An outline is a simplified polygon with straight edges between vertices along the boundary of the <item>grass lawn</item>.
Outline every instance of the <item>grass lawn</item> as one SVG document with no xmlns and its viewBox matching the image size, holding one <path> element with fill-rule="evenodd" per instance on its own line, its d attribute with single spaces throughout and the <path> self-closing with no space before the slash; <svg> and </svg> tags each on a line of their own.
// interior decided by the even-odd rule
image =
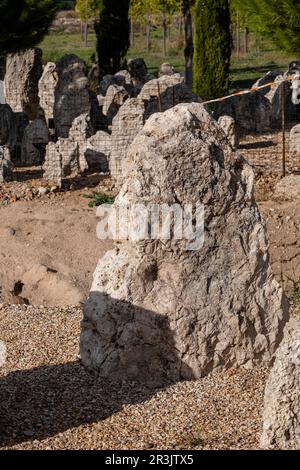
<svg viewBox="0 0 300 470">
<path fill-rule="evenodd" d="M 259 52 L 254 49 L 246 56 L 238 58 L 232 56 L 230 77 L 232 90 L 245 89 L 249 87 L 259 78 L 270 70 L 286 70 L 290 61 L 298 57 L 286 55 L 281 51 L 275 51 L 265 46 Z M 88 37 L 88 47 L 83 47 L 80 34 L 78 33 L 71 33 L 67 34 L 63 32 L 52 33 L 45 37 L 43 41 L 39 46 L 43 51 L 43 58 L 45 62 L 50 61 L 58 61 L 64 54 L 75 54 L 85 60 L 89 68 L 92 63 L 92 56 L 95 52 L 95 46 L 96 40 L 94 32 L 91 30 Z M 128 50 L 127 59 L 137 57 L 144 57 L 150 73 L 156 73 L 161 63 L 168 62 L 172 64 L 177 72 L 184 70 L 184 62 L 182 42 L 174 37 L 169 43 L 167 58 L 162 55 L 162 45 L 161 32 L 158 30 L 153 33 L 152 44 L 152 49 L 149 53 L 145 47 L 145 38 L 138 35 L 135 38 L 135 46 Z M 174 30 L 171 36 L 175 36 Z"/>
</svg>

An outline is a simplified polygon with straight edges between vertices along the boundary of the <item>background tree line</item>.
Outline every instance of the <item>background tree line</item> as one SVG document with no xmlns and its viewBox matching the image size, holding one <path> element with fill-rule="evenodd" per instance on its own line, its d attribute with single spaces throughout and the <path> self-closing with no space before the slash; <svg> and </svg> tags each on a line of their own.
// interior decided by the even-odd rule
<svg viewBox="0 0 300 470">
<path fill-rule="evenodd" d="M 234 42 L 237 56 L 249 49 L 249 32 L 271 40 L 276 47 L 289 52 L 300 53 L 300 0 L 76 0 L 12 0 L 0 0 L 0 16 L 2 20 L 0 35 L 0 55 L 34 46 L 39 43 L 47 32 L 58 10 L 71 7 L 75 9 L 84 26 L 83 33 L 84 41 L 87 42 L 87 29 L 90 22 L 94 24 L 97 40 L 97 52 L 100 74 L 115 73 L 121 66 L 129 47 L 134 44 L 136 28 L 144 27 L 147 49 L 151 50 L 152 43 L 151 38 L 156 27 L 162 29 L 162 55 L 166 55 L 169 38 L 170 25 L 175 26 L 178 35 L 184 39 L 184 52 L 186 68 L 186 80 L 189 87 L 193 86 L 195 91 L 206 100 L 228 92 L 230 59 Z"/>
</svg>

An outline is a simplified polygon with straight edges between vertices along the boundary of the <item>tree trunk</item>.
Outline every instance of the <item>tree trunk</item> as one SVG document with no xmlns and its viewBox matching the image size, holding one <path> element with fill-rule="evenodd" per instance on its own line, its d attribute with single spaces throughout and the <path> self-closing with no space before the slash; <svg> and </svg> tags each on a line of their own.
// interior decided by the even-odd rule
<svg viewBox="0 0 300 470">
<path fill-rule="evenodd" d="M 134 46 L 134 26 L 132 18 L 130 20 L 130 45 L 132 49 Z"/>
<path fill-rule="evenodd" d="M 237 16 L 236 33 L 236 48 L 237 58 L 241 57 L 240 56 L 240 21 L 239 12 L 237 12 Z"/>
<path fill-rule="evenodd" d="M 167 23 L 165 15 L 164 14 L 163 23 L 163 56 L 166 57 L 167 53 Z"/>
<path fill-rule="evenodd" d="M 151 48 L 151 16 L 149 12 L 147 15 L 147 26 L 147 52 L 150 52 Z"/>
<path fill-rule="evenodd" d="M 247 26 L 244 31 L 244 53 L 247 54 L 248 52 L 248 44 L 249 34 L 249 30 Z"/>
<path fill-rule="evenodd" d="M 186 84 L 189 89 L 192 89 L 193 83 L 193 56 L 194 52 L 193 37 L 193 28 L 192 17 L 190 9 L 190 0 L 183 0 L 183 12 L 185 35 L 185 47 L 184 51 L 185 61 L 185 78 Z"/>
<path fill-rule="evenodd" d="M 81 37 L 82 43 L 84 43 L 84 25 L 81 19 L 80 21 L 80 25 Z"/>
<path fill-rule="evenodd" d="M 84 47 L 87 47 L 88 45 L 88 20 L 85 20 L 84 27 Z"/>
<path fill-rule="evenodd" d="M 184 17 L 180 16 L 179 27 L 179 36 L 182 37 L 183 33 L 183 18 Z"/>
</svg>

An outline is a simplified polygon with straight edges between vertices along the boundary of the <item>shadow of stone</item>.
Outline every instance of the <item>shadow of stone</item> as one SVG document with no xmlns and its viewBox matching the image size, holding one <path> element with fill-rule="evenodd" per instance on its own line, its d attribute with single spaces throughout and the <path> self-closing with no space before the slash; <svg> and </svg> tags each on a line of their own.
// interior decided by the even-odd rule
<svg viewBox="0 0 300 470">
<path fill-rule="evenodd" d="M 141 309 L 126 302 L 118 301 L 110 298 L 110 304 L 119 315 L 128 318 L 128 312 L 135 308 L 135 315 L 140 315 L 140 320 L 149 327 L 154 324 L 157 329 L 153 332 L 158 340 L 148 339 L 149 343 L 142 348 L 140 343 L 141 337 L 136 338 L 137 328 L 127 330 L 127 341 L 128 347 L 124 346 L 125 352 L 130 354 L 131 361 L 126 370 L 127 365 L 123 364 L 123 371 L 118 380 L 111 381 L 109 374 L 104 378 L 100 367 L 97 373 L 88 371 L 79 361 L 55 365 L 47 365 L 28 370 L 17 370 L 0 379 L 0 447 L 4 447 L 30 440 L 41 440 L 84 424 L 95 423 L 105 419 L 121 410 L 124 405 L 143 403 L 155 395 L 158 391 L 168 387 L 176 382 L 180 361 L 176 359 L 176 349 L 172 340 L 173 334 L 168 327 L 168 323 L 164 317 L 147 310 Z M 141 372 L 141 383 L 129 381 L 132 368 L 141 366 L 145 367 Z M 109 338 L 109 348 L 119 348 L 120 337 Z M 148 374 L 152 374 L 152 385 L 143 381 Z M 170 360 L 169 364 L 166 354 L 161 353 L 167 349 Z M 158 351 L 158 342 L 163 343 Z M 163 375 L 159 363 L 163 364 Z M 92 293 L 98 297 L 100 293 Z M 176 369 L 172 374 L 172 367 Z M 111 375 L 116 379 L 116 374 Z"/>
<path fill-rule="evenodd" d="M 240 144 L 239 148 L 242 149 L 260 149 L 272 147 L 276 146 L 277 144 L 276 142 L 266 140 L 264 141 L 251 142 L 249 143 Z"/>
</svg>

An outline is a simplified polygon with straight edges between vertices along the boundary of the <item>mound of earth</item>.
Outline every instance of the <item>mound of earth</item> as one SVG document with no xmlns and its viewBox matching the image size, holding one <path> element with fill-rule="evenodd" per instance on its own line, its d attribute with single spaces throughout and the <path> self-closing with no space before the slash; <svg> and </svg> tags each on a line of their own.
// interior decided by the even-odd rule
<svg viewBox="0 0 300 470">
<path fill-rule="evenodd" d="M 30 201 L 20 201 L 14 204 L 0 207 L 0 303 L 29 303 L 35 305 L 63 306 L 76 305 L 84 300 L 89 290 L 96 259 L 110 248 L 110 241 L 102 242 L 96 238 L 96 227 L 97 221 L 94 209 L 88 207 L 87 200 L 82 197 L 82 193 L 64 193 L 63 198 L 58 198 L 50 201 L 46 198 Z"/>
</svg>

